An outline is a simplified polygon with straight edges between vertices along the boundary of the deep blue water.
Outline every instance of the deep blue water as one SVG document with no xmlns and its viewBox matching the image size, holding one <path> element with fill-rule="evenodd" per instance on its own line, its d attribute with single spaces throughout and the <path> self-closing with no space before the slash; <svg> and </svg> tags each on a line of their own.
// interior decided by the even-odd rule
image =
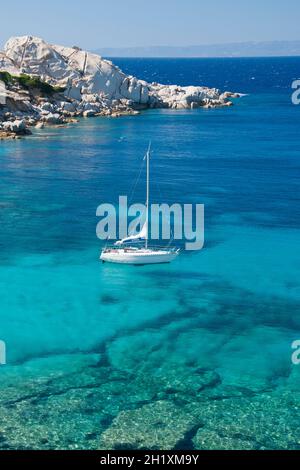
<svg viewBox="0 0 300 470">
<path fill-rule="evenodd" d="M 277 417 L 279 399 L 289 393 L 295 393 L 295 384 L 299 383 L 299 369 L 291 363 L 291 343 L 300 337 L 299 241 L 300 229 L 300 155 L 299 134 L 300 108 L 291 103 L 291 82 L 300 76 L 300 58 L 273 58 L 269 59 L 114 59 L 123 70 L 146 80 L 184 85 L 199 84 L 246 93 L 232 108 L 187 111 L 151 110 L 136 116 L 113 119 L 101 118 L 84 120 L 67 128 L 36 131 L 32 137 L 20 141 L 0 143 L 0 338 L 6 342 L 8 364 L 0 369 L 5 394 L 7 385 L 15 377 L 15 388 L 25 395 L 30 384 L 31 394 L 47 376 L 69 376 L 68 389 L 76 389 L 84 360 L 93 362 L 95 354 L 114 375 L 109 394 L 114 405 L 108 410 L 111 421 L 120 411 L 142 406 L 136 396 L 143 396 L 149 384 L 134 383 L 121 402 L 114 380 L 117 374 L 142 373 L 160 387 L 156 374 L 171 369 L 179 380 L 186 372 L 192 380 L 191 368 L 209 369 L 218 375 L 222 394 L 229 386 L 233 391 L 243 390 L 254 407 L 270 393 L 268 416 Z M 149 139 L 153 142 L 152 175 L 152 197 L 156 202 L 205 203 L 205 247 L 199 253 L 183 253 L 172 265 L 139 268 L 99 264 L 98 258 L 102 244 L 96 237 L 96 207 L 103 202 L 117 202 L 119 194 L 129 194 Z M 84 420 L 84 426 L 99 434 L 108 427 L 108 422 L 100 432 L 99 418 L 108 412 L 103 404 L 91 414 L 90 404 L 80 402 L 80 418 L 76 407 L 69 412 L 70 427 L 58 429 L 59 445 L 49 437 L 49 447 L 96 446 L 71 426 Z M 8 447 L 22 445 L 43 447 L 38 438 L 44 401 L 38 413 L 31 402 L 26 403 L 26 412 L 30 414 L 32 435 L 17 415 L 11 415 L 10 429 L 17 428 L 14 445 L 8 438 Z M 296 434 L 290 441 L 279 429 L 277 438 L 268 436 L 265 446 L 296 448 Z M 47 428 L 58 426 L 59 407 L 71 406 L 62 393 L 48 417 Z M 289 427 L 295 414 L 281 402 L 283 425 Z M 137 185 L 136 202 L 144 201 L 144 185 Z"/>
<path fill-rule="evenodd" d="M 238 91 L 242 93 L 264 93 L 268 92 L 281 94 L 284 91 L 289 93 L 292 81 L 300 78 L 299 63 L 299 57 L 268 57 L 264 58 L 238 58 L 172 59 L 115 58 L 110 59 L 116 64 L 125 72 L 139 77 L 150 82 L 158 82 L 170 84 L 176 84 L 184 86 L 193 85 L 205 85 L 209 87 L 214 87 L 225 91 L 226 89 Z"/>
</svg>

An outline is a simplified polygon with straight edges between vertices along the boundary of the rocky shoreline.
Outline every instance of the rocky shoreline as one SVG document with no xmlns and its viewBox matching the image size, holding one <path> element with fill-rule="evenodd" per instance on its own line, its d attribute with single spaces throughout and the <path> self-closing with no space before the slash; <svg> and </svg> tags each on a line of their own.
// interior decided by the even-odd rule
<svg viewBox="0 0 300 470">
<path fill-rule="evenodd" d="M 103 59 L 99 56 L 82 50 L 75 46 L 71 48 L 48 44 L 40 38 L 26 36 L 11 38 L 5 45 L 4 52 L 0 52 L 0 140 L 17 138 L 31 133 L 31 128 L 66 124 L 77 121 L 79 117 L 109 116 L 114 117 L 139 114 L 141 110 L 152 108 L 162 108 L 179 109 L 212 108 L 232 105 L 231 98 L 238 98 L 240 94 L 228 92 L 222 93 L 218 89 L 196 86 L 185 87 L 146 82 L 125 74 L 111 62 Z"/>
</svg>

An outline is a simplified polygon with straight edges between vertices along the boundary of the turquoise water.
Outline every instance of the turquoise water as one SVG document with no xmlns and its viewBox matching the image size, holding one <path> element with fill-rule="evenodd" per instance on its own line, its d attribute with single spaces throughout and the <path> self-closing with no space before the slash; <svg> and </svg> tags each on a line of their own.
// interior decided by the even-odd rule
<svg viewBox="0 0 300 470">
<path fill-rule="evenodd" d="M 117 119 L 99 118 L 84 120 L 67 128 L 47 128 L 24 140 L 0 144 L 0 306 L 1 312 L 0 337 L 7 345 L 7 366 L 0 366 L 0 448 L 287 448 L 300 448 L 299 413 L 300 368 L 291 363 L 291 343 L 300 337 L 299 240 L 300 211 L 299 194 L 299 107 L 292 105 L 290 84 L 299 68 L 300 59 L 273 59 L 267 73 L 259 60 L 234 61 L 235 73 L 230 75 L 231 62 L 217 61 L 207 68 L 207 85 L 214 70 L 224 70 L 224 87 L 249 94 L 236 102 L 233 108 L 189 111 L 156 110 Z M 205 203 L 205 248 L 199 252 L 184 253 L 171 265 L 135 267 L 101 264 L 98 259 L 102 244 L 96 237 L 96 207 L 103 202 L 116 203 L 120 194 L 129 194 L 150 137 L 153 143 L 152 174 L 152 197 L 156 202 Z M 129 61 L 125 65 L 132 73 L 150 79 L 153 66 L 157 75 L 184 84 L 198 75 L 205 82 L 203 61 L 181 61 L 179 79 L 169 61 Z M 144 186 L 139 184 L 135 193 L 137 203 L 144 201 Z M 219 74 L 216 85 L 222 87 Z"/>
</svg>

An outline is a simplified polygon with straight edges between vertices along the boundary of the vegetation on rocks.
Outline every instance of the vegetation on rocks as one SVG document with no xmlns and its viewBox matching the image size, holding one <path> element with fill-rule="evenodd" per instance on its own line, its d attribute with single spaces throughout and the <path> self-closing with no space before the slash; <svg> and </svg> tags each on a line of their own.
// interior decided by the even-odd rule
<svg viewBox="0 0 300 470">
<path fill-rule="evenodd" d="M 7 86 L 15 84 L 27 89 L 38 89 L 42 93 L 46 95 L 51 95 L 55 93 L 64 92 L 64 87 L 53 86 L 48 83 L 43 81 L 38 77 L 33 76 L 25 74 L 13 75 L 6 71 L 0 71 L 0 80 L 4 82 Z"/>
</svg>

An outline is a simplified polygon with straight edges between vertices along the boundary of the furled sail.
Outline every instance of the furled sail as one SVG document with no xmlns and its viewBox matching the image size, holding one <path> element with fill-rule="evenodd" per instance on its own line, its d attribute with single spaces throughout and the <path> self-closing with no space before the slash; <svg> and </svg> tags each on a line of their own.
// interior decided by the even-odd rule
<svg viewBox="0 0 300 470">
<path fill-rule="evenodd" d="M 136 241 L 143 240 L 147 239 L 148 235 L 148 224 L 146 220 L 140 232 L 135 235 L 130 236 L 125 238 L 121 240 L 116 242 L 115 245 L 120 245 L 125 244 L 132 241 Z"/>
</svg>

